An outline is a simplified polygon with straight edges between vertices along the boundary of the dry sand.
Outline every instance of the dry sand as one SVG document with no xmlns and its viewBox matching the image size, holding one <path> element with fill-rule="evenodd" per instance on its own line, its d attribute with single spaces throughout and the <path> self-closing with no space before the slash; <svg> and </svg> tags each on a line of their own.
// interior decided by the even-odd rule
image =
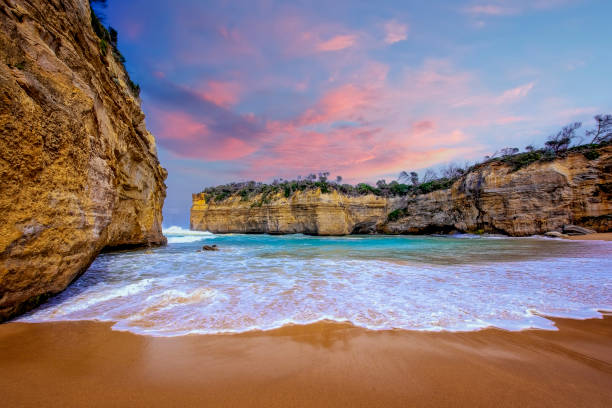
<svg viewBox="0 0 612 408">
<path fill-rule="evenodd" d="M 306 326 L 293 326 L 269 332 L 237 335 L 193 336 L 157 338 L 112 331 L 107 323 L 75 322 L 37 324 L 11 323 L 0 325 L 0 405 L 7 407 L 34 407 L 51 406 L 74 407 L 118 406 L 135 407 L 402 407 L 413 406 L 436 407 L 612 407 L 612 316 L 602 319 L 578 320 L 554 319 L 561 331 L 539 331 L 507 332 L 493 329 L 466 333 L 432 333 L 401 331 L 374 332 L 342 324 L 323 323 Z"/>
</svg>

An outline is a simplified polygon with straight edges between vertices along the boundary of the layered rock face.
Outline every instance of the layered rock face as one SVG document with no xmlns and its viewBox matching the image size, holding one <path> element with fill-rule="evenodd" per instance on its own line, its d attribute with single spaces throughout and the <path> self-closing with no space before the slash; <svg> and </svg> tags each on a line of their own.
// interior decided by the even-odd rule
<svg viewBox="0 0 612 408">
<path fill-rule="evenodd" d="M 0 6 L 0 192 L 0 321 L 30 308 L 48 296 L 59 292 L 86 269 L 100 251 L 106 247 L 164 244 L 165 240 L 161 231 L 166 172 L 158 162 L 154 138 L 146 129 L 139 101 L 127 85 L 129 80 L 122 65 L 108 51 L 104 56 L 100 41 L 92 29 L 88 0 L 1 0 Z"/>
<path fill-rule="evenodd" d="M 270 198 L 269 202 L 260 204 L 262 197 L 257 196 L 245 201 L 239 196 L 233 196 L 219 203 L 209 203 L 203 194 L 194 194 L 191 212 L 190 225 L 192 229 L 223 233 L 264 233 L 277 234 L 300 233 L 320 235 L 344 235 L 359 232 L 374 232 L 381 220 L 385 219 L 393 204 L 385 198 L 372 195 L 349 197 L 333 192 L 323 195 L 319 189 L 301 192 L 297 192 L 287 199 L 281 192 Z"/>
<path fill-rule="evenodd" d="M 570 153 L 567 157 L 548 162 L 538 162 L 515 172 L 508 166 L 501 163 L 488 164 L 458 180 L 450 189 L 405 199 L 406 216 L 384 226 L 384 231 L 391 233 L 417 233 L 427 231 L 478 231 L 507 234 L 513 236 L 527 236 L 562 229 L 563 225 L 574 224 L 588 227 L 600 232 L 612 231 L 612 147 L 608 146 L 599 150 L 600 158 L 590 161 L 580 153 Z"/>
<path fill-rule="evenodd" d="M 239 196 L 232 196 L 220 202 L 208 202 L 203 194 L 194 194 L 191 215 L 191 228 L 214 232 L 275 233 L 302 233 L 324 235 L 341 235 L 353 233 L 386 233 L 391 234 L 449 232 L 453 231 L 502 233 L 514 236 L 527 236 L 561 229 L 565 224 L 576 224 L 602 232 L 612 230 L 612 146 L 599 149 L 600 157 L 589 161 L 582 153 L 570 153 L 566 157 L 548 162 L 538 162 L 516 171 L 509 166 L 499 162 L 484 165 L 461 178 L 449 189 L 415 196 L 385 198 L 372 195 L 350 197 L 334 192 L 324 195 L 320 190 L 295 193 L 287 199 L 280 193 L 263 204 L 259 196 L 245 201 Z M 388 219 L 389 213 L 401 208 L 402 217 L 392 222 Z"/>
</svg>

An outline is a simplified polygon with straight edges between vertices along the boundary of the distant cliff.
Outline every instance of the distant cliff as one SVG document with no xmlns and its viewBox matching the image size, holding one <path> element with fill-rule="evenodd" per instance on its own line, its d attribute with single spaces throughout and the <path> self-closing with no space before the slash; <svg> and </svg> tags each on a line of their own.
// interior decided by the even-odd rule
<svg viewBox="0 0 612 408">
<path fill-rule="evenodd" d="M 0 225 L 0 321 L 35 306 L 48 296 L 59 292 L 84 271 L 104 247 L 164 244 L 165 240 L 161 231 L 166 172 L 158 162 L 154 137 L 146 129 L 135 85 L 130 81 L 121 62 L 122 57 L 99 33 L 101 25 L 91 14 L 88 0 L 0 0 Z"/>
<path fill-rule="evenodd" d="M 190 223 L 192 229 L 223 233 L 229 232 L 282 234 L 289 233 L 301 233 L 321 235 L 342 235 L 356 233 L 414 234 L 457 231 L 499 233 L 515 236 L 527 236 L 561 229 L 566 224 L 585 226 L 601 232 L 612 230 L 612 145 L 597 149 L 598 157 L 589 159 L 582 152 L 573 152 L 551 161 L 539 161 L 516 170 L 509 164 L 497 161 L 477 166 L 454 182 L 450 188 L 424 194 L 387 197 L 382 197 L 371 194 L 356 196 L 345 195 L 337 191 L 322 194 L 321 189 L 294 192 L 288 196 L 280 192 L 262 199 L 261 195 L 246 198 L 235 194 L 217 201 L 203 193 L 193 195 Z"/>
</svg>

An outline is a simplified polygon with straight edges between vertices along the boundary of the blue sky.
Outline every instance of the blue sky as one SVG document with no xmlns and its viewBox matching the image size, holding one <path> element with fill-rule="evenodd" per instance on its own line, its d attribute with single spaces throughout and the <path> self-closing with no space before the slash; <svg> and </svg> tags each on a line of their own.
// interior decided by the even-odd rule
<svg viewBox="0 0 612 408">
<path fill-rule="evenodd" d="M 133 80 L 142 86 L 141 94 L 148 127 L 157 138 L 160 161 L 169 170 L 167 198 L 164 211 L 165 225 L 187 225 L 191 194 L 211 185 L 240 180 L 269 181 L 276 177 L 288 178 L 326 170 L 350 182 L 391 180 L 402 170 L 421 170 L 450 162 L 472 162 L 500 148 L 542 144 L 546 136 L 568 122 L 579 120 L 591 126 L 593 114 L 612 112 L 612 54 L 610 50 L 612 1 L 585 0 L 382 1 L 281 1 L 109 0 L 105 22 L 119 31 L 119 46 Z"/>
</svg>

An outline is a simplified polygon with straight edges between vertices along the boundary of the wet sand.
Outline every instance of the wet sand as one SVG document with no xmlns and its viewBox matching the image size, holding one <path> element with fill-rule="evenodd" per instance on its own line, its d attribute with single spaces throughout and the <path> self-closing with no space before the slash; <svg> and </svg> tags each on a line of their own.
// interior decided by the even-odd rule
<svg viewBox="0 0 612 408">
<path fill-rule="evenodd" d="M 612 241 L 612 232 L 607 232 L 609 233 L 598 233 L 575 236 L 571 236 L 567 238 L 569 239 L 574 240 L 597 240 L 608 241 Z"/>
<path fill-rule="evenodd" d="M 214 407 L 456 407 L 513 407 L 612 407 L 612 316 L 601 319 L 583 320 L 555 319 L 560 331 L 540 331 L 509 332 L 493 329 L 464 333 L 432 333 L 401 331 L 373 332 L 347 325 L 327 323 L 288 327 L 269 332 L 234 335 L 187 336 L 171 338 L 148 337 L 110 330 L 108 323 L 74 322 L 37 324 L 11 323 L 0 325 L 0 384 L 2 407 L 60 406 L 65 407 L 101 406 L 157 407 L 209 406 Z"/>
</svg>

